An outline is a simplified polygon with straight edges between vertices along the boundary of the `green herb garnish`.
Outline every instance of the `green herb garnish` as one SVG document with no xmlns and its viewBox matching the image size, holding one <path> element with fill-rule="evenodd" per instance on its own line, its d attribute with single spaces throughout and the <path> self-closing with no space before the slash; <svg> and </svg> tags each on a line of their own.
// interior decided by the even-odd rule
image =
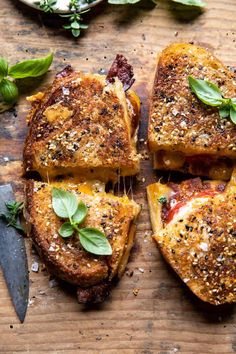
<svg viewBox="0 0 236 354">
<path fill-rule="evenodd" d="M 224 98 L 219 88 L 214 84 L 206 80 L 196 79 L 189 75 L 188 79 L 189 85 L 194 94 L 198 97 L 199 101 L 200 100 L 207 105 L 219 108 L 219 113 L 221 118 L 230 118 L 233 123 L 236 124 L 236 98 Z"/>
<path fill-rule="evenodd" d="M 40 0 L 42 1 L 37 1 L 33 3 L 38 6 L 41 10 L 47 13 L 53 13 L 55 9 L 56 8 L 54 8 L 57 2 L 57 0 Z"/>
<path fill-rule="evenodd" d="M 0 94 L 2 97 L 3 101 L 0 106 L 0 113 L 7 109 L 13 106 L 16 102 L 18 98 L 19 94 L 15 79 L 23 79 L 29 77 L 37 77 L 45 74 L 48 70 L 52 62 L 53 58 L 53 54 L 52 53 L 47 56 L 42 58 L 23 61 L 9 67 L 8 63 L 4 58 L 0 58 Z M 6 107 L 6 109 L 3 108 Z"/>
<path fill-rule="evenodd" d="M 80 34 L 82 29 L 87 29 L 89 26 L 81 22 L 83 21 L 81 15 L 82 14 L 90 10 L 90 9 L 82 11 L 82 5 L 87 4 L 91 4 L 96 0 L 70 0 L 68 8 L 71 12 L 67 14 L 59 13 L 59 17 L 60 16 L 64 18 L 68 18 L 69 24 L 64 25 L 63 28 L 70 31 L 74 37 L 78 37 Z M 56 11 L 55 7 L 57 3 L 57 0 L 41 0 L 33 3 L 40 9 L 46 13 L 52 13 Z M 180 3 L 184 5 L 196 7 L 204 7 L 206 4 L 201 0 L 172 0 L 173 2 Z M 142 0 L 108 0 L 108 3 L 115 5 L 122 5 L 131 4 L 129 5 L 136 4 Z M 151 0 L 152 2 L 157 3 L 157 0 Z"/>
<path fill-rule="evenodd" d="M 172 0 L 173 2 L 180 3 L 184 5 L 191 6 L 199 7 L 203 7 L 206 6 L 206 3 L 201 0 Z"/>
<path fill-rule="evenodd" d="M 25 233 L 25 231 L 19 222 L 17 221 L 20 214 L 21 214 L 23 207 L 23 202 L 9 201 L 10 202 L 6 202 L 5 204 L 7 211 L 4 213 L 0 213 L 0 218 L 6 222 L 8 227 L 10 226 L 13 227 L 19 231 Z"/>
<path fill-rule="evenodd" d="M 64 238 L 70 237 L 76 232 L 79 238 L 81 244 L 84 249 L 89 252 L 98 255 L 112 255 L 112 250 L 111 246 L 106 237 L 104 233 L 99 230 L 95 228 L 88 227 L 84 228 L 79 228 L 78 225 L 82 223 L 85 219 L 88 213 L 88 209 L 86 205 L 81 201 L 78 203 L 76 196 L 72 193 L 57 188 L 53 188 L 52 193 L 52 203 L 53 209 L 57 216 L 64 219 L 68 219 L 69 220 L 63 223 L 59 230 L 59 234 Z"/>
<path fill-rule="evenodd" d="M 167 202 L 167 198 L 164 196 L 162 196 L 158 198 L 158 202 L 161 204 L 166 204 Z"/>
<path fill-rule="evenodd" d="M 71 0 L 69 4 L 69 10 L 72 12 L 68 14 L 61 14 L 60 16 L 64 18 L 68 18 L 69 22 L 69 24 L 64 25 L 63 28 L 71 31 L 71 32 L 74 37 L 78 37 L 80 35 L 81 31 L 81 29 L 87 29 L 88 27 L 88 25 L 82 23 L 83 19 L 82 20 L 81 14 L 88 12 L 89 10 L 90 9 L 83 11 L 80 10 L 80 6 L 78 0 Z"/>
</svg>

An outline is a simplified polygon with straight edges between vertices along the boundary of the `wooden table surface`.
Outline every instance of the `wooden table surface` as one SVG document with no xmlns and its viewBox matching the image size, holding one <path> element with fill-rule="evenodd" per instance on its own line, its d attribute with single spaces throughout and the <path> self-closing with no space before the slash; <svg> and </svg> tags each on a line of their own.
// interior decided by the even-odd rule
<svg viewBox="0 0 236 354">
<path fill-rule="evenodd" d="M 150 160 L 143 160 L 140 178 L 135 187 L 135 200 L 144 206 L 139 221 L 135 245 L 127 268 L 134 272 L 132 277 L 125 275 L 104 304 L 98 307 L 86 308 L 77 304 L 74 294 L 58 285 L 54 280 L 49 282 L 49 276 L 40 263 L 39 273 L 30 272 L 30 301 L 25 323 L 20 325 L 12 307 L 2 275 L 0 273 L 0 353 L 141 353 L 146 354 L 199 353 L 236 353 L 235 306 L 215 307 L 205 304 L 196 298 L 177 277 L 163 260 L 150 237 L 151 231 L 147 206 L 145 186 L 159 177 L 153 174 Z M 54 74 L 66 64 L 70 63 L 77 69 L 96 72 L 109 67 L 116 53 L 123 53 L 133 65 L 136 78 L 135 88 L 142 99 L 142 111 L 140 136 L 146 139 L 147 113 L 147 99 L 153 78 L 157 52 L 173 41 L 182 41 L 200 43 L 210 48 L 228 65 L 234 67 L 236 59 L 236 0 L 206 0 L 209 6 L 205 12 L 199 13 L 178 8 L 166 0 L 160 1 L 156 8 L 150 3 L 144 1 L 132 7 L 118 7 L 102 4 L 85 17 L 90 26 L 81 38 L 75 40 L 62 30 L 60 20 L 31 10 L 17 1 L 1 0 L 0 21 L 0 55 L 8 58 L 10 62 L 41 56 L 51 50 L 56 54 L 51 72 L 43 79 L 30 81 L 22 88 L 20 101 L 16 108 L 0 116 L 0 183 L 11 182 L 20 198 L 22 189 L 21 172 L 22 146 L 26 133 L 25 117 L 28 107 L 24 97 L 43 88 L 50 81 Z M 37 255 L 33 253 L 29 240 L 27 240 L 28 257 L 30 270 L 33 261 L 37 261 Z M 140 142 L 140 150 L 145 151 L 146 147 L 145 142 Z M 133 289 L 139 289 L 138 295 L 134 296 Z"/>
</svg>

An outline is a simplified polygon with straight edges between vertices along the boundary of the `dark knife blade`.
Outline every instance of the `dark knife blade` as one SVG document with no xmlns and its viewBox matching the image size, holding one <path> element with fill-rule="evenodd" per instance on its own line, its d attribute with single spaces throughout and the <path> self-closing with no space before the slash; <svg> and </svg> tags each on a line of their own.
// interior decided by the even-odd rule
<svg viewBox="0 0 236 354">
<path fill-rule="evenodd" d="M 16 312 L 21 323 L 24 321 L 28 304 L 29 288 L 29 282 L 27 258 L 23 236 L 22 236 L 12 227 L 7 227 L 6 223 L 0 218 L 0 264 L 2 268 L 4 277 Z M 0 185 L 0 211 L 6 211 L 5 202 L 15 200 L 11 185 Z"/>
</svg>

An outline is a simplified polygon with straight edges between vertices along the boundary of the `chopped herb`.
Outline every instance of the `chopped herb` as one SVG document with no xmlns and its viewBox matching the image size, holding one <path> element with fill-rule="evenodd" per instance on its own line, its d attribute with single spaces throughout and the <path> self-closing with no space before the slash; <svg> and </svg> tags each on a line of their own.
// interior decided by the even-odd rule
<svg viewBox="0 0 236 354">
<path fill-rule="evenodd" d="M 91 10 L 89 9 L 82 11 L 84 4 L 91 4 L 97 0 L 71 0 L 67 6 L 70 13 L 58 13 L 60 17 L 68 18 L 69 24 L 64 25 L 63 28 L 71 31 L 71 32 L 74 37 L 78 37 L 81 33 L 81 30 L 88 28 L 88 25 L 84 24 L 81 14 Z M 40 0 L 33 3 L 38 6 L 38 8 L 46 13 L 51 13 L 55 12 L 56 8 L 57 0 Z M 193 7 L 203 7 L 207 5 L 201 0 L 171 0 L 174 2 Z M 142 0 L 108 0 L 108 3 L 115 5 L 134 5 Z M 157 0 L 150 0 L 154 3 L 157 4 Z"/>
<path fill-rule="evenodd" d="M 41 10 L 47 13 L 53 13 L 55 9 L 56 8 L 54 8 L 57 2 L 57 0 L 40 0 L 42 1 L 37 1 L 33 3 L 38 6 Z"/>
<path fill-rule="evenodd" d="M 7 211 L 5 212 L 0 213 L 0 218 L 6 222 L 8 227 L 10 226 L 13 227 L 19 231 L 23 233 L 25 233 L 25 231 L 21 225 L 18 221 L 18 218 L 19 216 L 22 212 L 23 206 L 23 202 L 9 201 L 10 202 L 6 202 L 5 204 Z"/>
<path fill-rule="evenodd" d="M 213 107 L 217 107 L 219 110 L 219 114 L 221 118 L 230 118 L 232 123 L 236 124 L 236 98 L 224 98 L 219 88 L 214 84 L 206 80 L 196 79 L 189 75 L 188 79 L 189 85 L 192 91 L 198 98 L 200 100 L 205 104 Z"/>
<path fill-rule="evenodd" d="M 79 238 L 81 244 L 84 249 L 89 252 L 98 255 L 112 255 L 112 249 L 109 242 L 106 237 L 104 233 L 99 230 L 95 228 L 88 227 L 84 228 L 79 228 L 78 225 L 82 223 L 85 219 L 88 213 L 88 208 L 82 201 L 78 202 L 75 194 L 59 189 L 53 187 L 52 194 L 52 204 L 54 212 L 61 218 L 68 219 L 67 221 L 63 223 L 59 230 L 59 234 L 64 238 L 71 237 L 76 231 Z"/>
<path fill-rule="evenodd" d="M 81 31 L 81 29 L 87 29 L 88 27 L 88 25 L 82 23 L 83 19 L 82 20 L 81 14 L 88 12 L 90 10 L 86 10 L 84 11 L 79 13 L 75 11 L 74 12 L 70 14 L 60 15 L 61 17 L 68 18 L 69 22 L 69 24 L 64 25 L 63 28 L 69 30 L 71 30 L 71 32 L 74 37 L 78 37 L 80 35 Z"/>
<path fill-rule="evenodd" d="M 167 198 L 164 196 L 162 196 L 158 198 L 158 202 L 161 204 L 166 204 L 167 202 Z"/>
</svg>

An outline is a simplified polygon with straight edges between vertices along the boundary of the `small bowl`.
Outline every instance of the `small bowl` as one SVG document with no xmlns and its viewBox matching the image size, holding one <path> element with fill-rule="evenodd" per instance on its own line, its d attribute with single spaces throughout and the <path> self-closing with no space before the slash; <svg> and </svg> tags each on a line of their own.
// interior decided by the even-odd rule
<svg viewBox="0 0 236 354">
<path fill-rule="evenodd" d="M 53 13 L 71 13 L 71 11 L 69 8 L 69 6 L 70 0 L 57 0 L 57 2 L 55 6 L 54 5 L 55 11 L 54 9 Z M 80 6 L 81 11 L 83 11 L 95 6 L 104 0 L 94 0 L 91 4 L 83 3 Z M 41 1 L 39 0 L 18 0 L 25 4 L 29 6 L 38 10 L 41 10 L 39 6 L 34 3 Z"/>
</svg>

